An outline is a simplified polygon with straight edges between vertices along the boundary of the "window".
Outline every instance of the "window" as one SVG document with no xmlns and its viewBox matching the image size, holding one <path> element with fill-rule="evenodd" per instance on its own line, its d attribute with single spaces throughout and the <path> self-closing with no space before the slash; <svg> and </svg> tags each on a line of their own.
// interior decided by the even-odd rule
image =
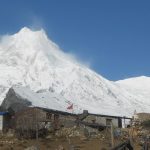
<svg viewBox="0 0 150 150">
<path fill-rule="evenodd" d="M 112 121 L 112 119 L 106 119 L 106 125 L 111 125 Z"/>
<path fill-rule="evenodd" d="M 54 119 L 55 121 L 59 120 L 59 115 L 57 114 L 54 115 Z"/>
<path fill-rule="evenodd" d="M 51 120 L 52 118 L 52 114 L 50 113 L 46 113 L 46 119 Z"/>
</svg>

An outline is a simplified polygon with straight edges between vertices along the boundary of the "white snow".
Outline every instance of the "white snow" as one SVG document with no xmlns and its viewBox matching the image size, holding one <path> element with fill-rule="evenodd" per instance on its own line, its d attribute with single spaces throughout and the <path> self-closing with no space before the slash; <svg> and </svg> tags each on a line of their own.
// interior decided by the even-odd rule
<svg viewBox="0 0 150 150">
<path fill-rule="evenodd" d="M 51 109 L 56 110 L 65 111 L 69 111 L 66 109 L 69 105 L 69 103 L 66 99 L 59 95 L 58 94 L 47 91 L 43 91 L 35 93 L 35 92 L 30 90 L 30 89 L 26 87 L 14 86 L 13 89 L 18 96 L 31 102 L 33 104 L 30 106 L 34 106 L 38 107 Z"/>
<path fill-rule="evenodd" d="M 19 94 L 24 92 L 23 96 L 29 96 L 32 100 L 34 105 L 41 105 L 49 107 L 54 106 L 54 108 L 66 111 L 67 103 L 73 103 L 75 107 L 75 112 L 85 109 L 92 113 L 96 113 L 112 115 L 131 116 L 135 109 L 139 112 L 150 112 L 150 99 L 149 101 L 150 93 L 150 77 L 143 77 L 130 79 L 116 82 L 113 82 L 106 79 L 85 66 L 76 61 L 73 57 L 66 53 L 61 50 L 58 45 L 51 41 L 47 36 L 44 30 L 42 29 L 38 31 L 33 31 L 25 27 L 17 33 L 13 35 L 8 35 L 3 37 L 0 42 L 0 102 L 2 102 L 9 88 L 15 85 L 19 86 L 27 87 L 23 90 L 19 91 L 18 87 Z M 47 92 L 41 95 L 36 93 L 39 99 L 32 98 L 32 94 L 28 94 L 31 92 L 26 92 L 28 88 L 35 92 L 42 90 L 46 90 Z M 63 97 L 58 101 L 54 98 L 49 97 L 48 91 L 52 92 Z M 44 95 L 46 99 L 43 104 L 43 98 L 40 98 Z"/>
</svg>

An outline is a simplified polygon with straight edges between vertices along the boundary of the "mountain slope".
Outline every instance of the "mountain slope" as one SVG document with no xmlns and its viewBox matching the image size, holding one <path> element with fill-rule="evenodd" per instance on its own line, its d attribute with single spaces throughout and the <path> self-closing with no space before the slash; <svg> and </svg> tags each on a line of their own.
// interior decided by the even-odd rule
<svg viewBox="0 0 150 150">
<path fill-rule="evenodd" d="M 13 35 L 6 36 L 1 39 L 0 46 L 0 101 L 2 102 L 9 88 L 15 85 L 19 85 L 28 87 L 32 90 L 36 92 L 40 90 L 48 90 L 55 93 L 59 94 L 69 101 L 82 110 L 83 109 L 87 109 L 93 113 L 98 113 L 118 115 L 131 115 L 136 108 L 138 112 L 139 111 L 149 111 L 150 101 L 144 101 L 145 97 L 139 97 L 133 92 L 119 83 L 110 81 L 104 78 L 85 66 L 77 62 L 73 57 L 68 54 L 64 53 L 56 44 L 49 40 L 44 30 L 36 31 L 32 31 L 25 27 L 17 33 Z"/>
<path fill-rule="evenodd" d="M 142 76 L 140 77 L 131 78 L 127 79 L 118 81 L 116 83 L 122 87 L 123 88 L 130 93 L 132 93 L 136 98 L 137 99 L 138 99 L 140 103 L 144 103 L 144 105 L 147 105 L 147 103 L 149 107 L 150 101 L 150 77 Z"/>
</svg>

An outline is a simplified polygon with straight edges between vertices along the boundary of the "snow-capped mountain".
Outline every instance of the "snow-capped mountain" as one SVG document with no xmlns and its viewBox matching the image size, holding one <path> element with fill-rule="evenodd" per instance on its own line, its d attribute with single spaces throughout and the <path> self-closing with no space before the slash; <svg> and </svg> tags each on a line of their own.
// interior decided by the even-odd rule
<svg viewBox="0 0 150 150">
<path fill-rule="evenodd" d="M 120 85 L 122 87 L 127 91 L 130 93 L 132 93 L 136 98 L 143 106 L 144 108 L 144 105 L 148 105 L 149 108 L 150 98 L 150 77 L 142 76 L 140 77 L 136 77 L 123 80 L 117 81 L 116 83 Z M 146 109 L 145 111 L 147 111 Z M 144 110 L 143 111 L 144 113 Z"/>
<path fill-rule="evenodd" d="M 119 115 L 132 115 L 135 109 L 139 112 L 144 111 L 149 112 L 150 102 L 148 99 L 150 94 L 150 90 L 149 86 L 145 86 L 148 83 L 144 78 L 141 80 L 135 81 L 131 79 L 122 81 L 114 82 L 108 80 L 93 71 L 85 66 L 76 61 L 77 60 L 70 55 L 65 53 L 54 43 L 48 38 L 44 30 L 33 31 L 25 27 L 17 33 L 13 35 L 9 35 L 1 37 L 0 46 L 0 102 L 5 98 L 6 94 L 10 87 L 17 85 L 28 87 L 35 92 L 40 91 L 48 91 L 59 94 L 75 106 L 79 108 L 78 110 L 88 109 L 90 112 L 95 113 Z M 142 82 L 142 87 L 134 84 L 138 82 Z M 142 91 L 144 85 L 147 91 L 147 92 Z M 60 104 L 65 105 L 65 103 L 62 99 Z M 150 81 L 150 78 L 147 77 L 147 80 Z"/>
</svg>

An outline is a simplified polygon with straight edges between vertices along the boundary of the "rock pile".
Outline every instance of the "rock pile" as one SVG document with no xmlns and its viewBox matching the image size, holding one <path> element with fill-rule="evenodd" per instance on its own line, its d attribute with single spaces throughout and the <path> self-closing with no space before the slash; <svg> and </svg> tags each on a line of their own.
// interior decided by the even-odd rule
<svg viewBox="0 0 150 150">
<path fill-rule="evenodd" d="M 81 136 L 83 134 L 79 128 L 75 126 L 71 128 L 66 128 L 64 127 L 57 131 L 56 130 L 55 136 L 60 137 L 74 137 Z"/>
</svg>

